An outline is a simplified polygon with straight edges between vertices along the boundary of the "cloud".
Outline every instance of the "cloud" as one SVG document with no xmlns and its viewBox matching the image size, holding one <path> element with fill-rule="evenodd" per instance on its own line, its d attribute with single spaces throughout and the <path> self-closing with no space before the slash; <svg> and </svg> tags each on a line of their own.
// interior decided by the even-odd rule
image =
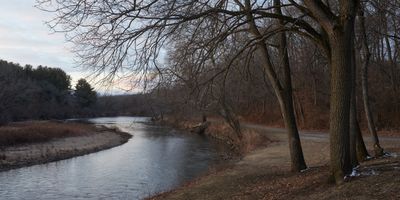
<svg viewBox="0 0 400 200">
<path fill-rule="evenodd" d="M 43 23 L 51 19 L 51 14 L 41 11 L 34 7 L 35 3 L 35 0 L 19 0 L 17 1 L 3 1 L 0 10 L 0 18 L 5 20 L 0 20 L 0 59 L 2 59 L 18 63 L 22 65 L 29 64 L 34 66 L 41 65 L 45 65 L 51 67 L 60 67 L 68 73 L 74 72 L 74 79 L 79 77 L 79 70 L 75 65 L 73 61 L 73 54 L 69 52 L 70 46 L 65 40 L 63 34 L 51 34 L 49 28 Z"/>
<path fill-rule="evenodd" d="M 48 13 L 35 8 L 35 0 L 17 0 L 15 1 L 3 1 L 0 7 L 0 36 L 0 59 L 5 60 L 23 65 L 28 64 L 35 66 L 41 65 L 51 67 L 57 67 L 62 69 L 72 77 L 72 85 L 75 85 L 78 79 L 87 77 L 89 81 L 93 79 L 88 78 L 91 73 L 80 68 L 74 61 L 74 57 L 70 50 L 72 46 L 66 42 L 64 35 L 60 33 L 51 33 L 51 30 L 45 25 L 45 21 L 49 21 L 52 17 L 53 13 Z M 99 92 L 110 94 L 120 94 L 127 93 L 125 88 L 130 88 L 127 82 L 119 83 L 115 83 L 110 86 L 96 84 L 96 79 L 91 82 Z M 139 92 L 139 88 L 134 88 L 128 93 Z"/>
</svg>

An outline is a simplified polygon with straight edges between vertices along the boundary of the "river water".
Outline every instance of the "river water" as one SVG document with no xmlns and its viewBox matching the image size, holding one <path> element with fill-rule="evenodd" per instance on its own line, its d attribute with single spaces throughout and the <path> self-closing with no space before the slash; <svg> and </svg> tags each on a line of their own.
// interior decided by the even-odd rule
<svg viewBox="0 0 400 200">
<path fill-rule="evenodd" d="M 0 199 L 10 200 L 19 199 L 39 199 L 43 200 L 68 199 L 141 199 L 162 191 L 171 189 L 206 172 L 211 163 L 217 160 L 217 153 L 211 144 L 202 136 L 190 134 L 183 134 L 173 129 L 151 124 L 149 118 L 137 117 L 113 117 L 111 118 L 94 118 L 89 121 L 99 124 L 110 126 L 116 126 L 122 130 L 133 135 L 132 139 L 120 146 L 95 153 L 66 160 L 12 170 L 0 173 Z"/>
</svg>

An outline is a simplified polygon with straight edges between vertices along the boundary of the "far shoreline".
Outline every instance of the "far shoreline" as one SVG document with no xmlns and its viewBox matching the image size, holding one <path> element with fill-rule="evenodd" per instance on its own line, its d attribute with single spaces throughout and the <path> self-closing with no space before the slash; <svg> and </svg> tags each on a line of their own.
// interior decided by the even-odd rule
<svg viewBox="0 0 400 200">
<path fill-rule="evenodd" d="M 13 133 L 22 129 L 23 133 L 16 132 L 25 140 L 31 139 L 35 142 L 30 142 L 16 143 L 22 139 L 16 138 L 13 144 L 0 146 L 0 172 L 6 171 L 19 168 L 48 163 L 85 155 L 116 147 L 128 142 L 132 135 L 128 133 L 122 132 L 114 128 L 108 128 L 104 126 L 99 126 L 89 123 L 75 123 L 63 122 L 41 121 L 34 121 L 30 122 L 18 122 L 4 127 L 0 127 L 0 134 L 8 136 Z M 50 136 L 54 138 L 42 138 L 37 139 L 30 131 L 38 131 L 41 138 L 48 130 L 48 136 L 55 132 L 58 136 Z M 40 126 L 40 130 L 35 126 Z"/>
</svg>

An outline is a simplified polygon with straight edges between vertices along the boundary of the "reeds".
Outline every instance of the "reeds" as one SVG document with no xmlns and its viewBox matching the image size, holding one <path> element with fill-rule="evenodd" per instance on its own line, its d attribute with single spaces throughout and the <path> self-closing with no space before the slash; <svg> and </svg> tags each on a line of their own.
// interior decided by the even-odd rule
<svg viewBox="0 0 400 200">
<path fill-rule="evenodd" d="M 91 133 L 95 133 L 95 126 L 88 124 L 73 123 L 69 123 L 42 121 L 31 121 L 25 122 L 11 123 L 5 126 L 0 126 L 0 146 L 4 147 L 9 146 L 29 143 L 33 143 L 44 142 L 57 138 L 69 137 L 86 135 Z"/>
</svg>

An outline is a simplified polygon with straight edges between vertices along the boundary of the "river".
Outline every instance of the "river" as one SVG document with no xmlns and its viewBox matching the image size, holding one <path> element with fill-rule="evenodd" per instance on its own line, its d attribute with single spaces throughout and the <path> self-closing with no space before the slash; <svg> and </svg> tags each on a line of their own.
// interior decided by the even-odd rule
<svg viewBox="0 0 400 200">
<path fill-rule="evenodd" d="M 65 160 L 7 171 L 0 173 L 0 199 L 14 200 L 27 199 L 39 199 L 43 200 L 66 199 L 141 199 L 163 191 L 172 189 L 206 172 L 211 164 L 218 159 L 217 152 L 205 137 L 192 134 L 183 134 L 176 130 L 167 127 L 159 126 L 150 123 L 149 118 L 141 117 L 114 117 L 110 118 L 95 118 L 88 120 L 96 124 L 115 126 L 126 132 L 130 133 L 134 136 L 126 144 L 110 149 L 87 155 Z"/>
</svg>

